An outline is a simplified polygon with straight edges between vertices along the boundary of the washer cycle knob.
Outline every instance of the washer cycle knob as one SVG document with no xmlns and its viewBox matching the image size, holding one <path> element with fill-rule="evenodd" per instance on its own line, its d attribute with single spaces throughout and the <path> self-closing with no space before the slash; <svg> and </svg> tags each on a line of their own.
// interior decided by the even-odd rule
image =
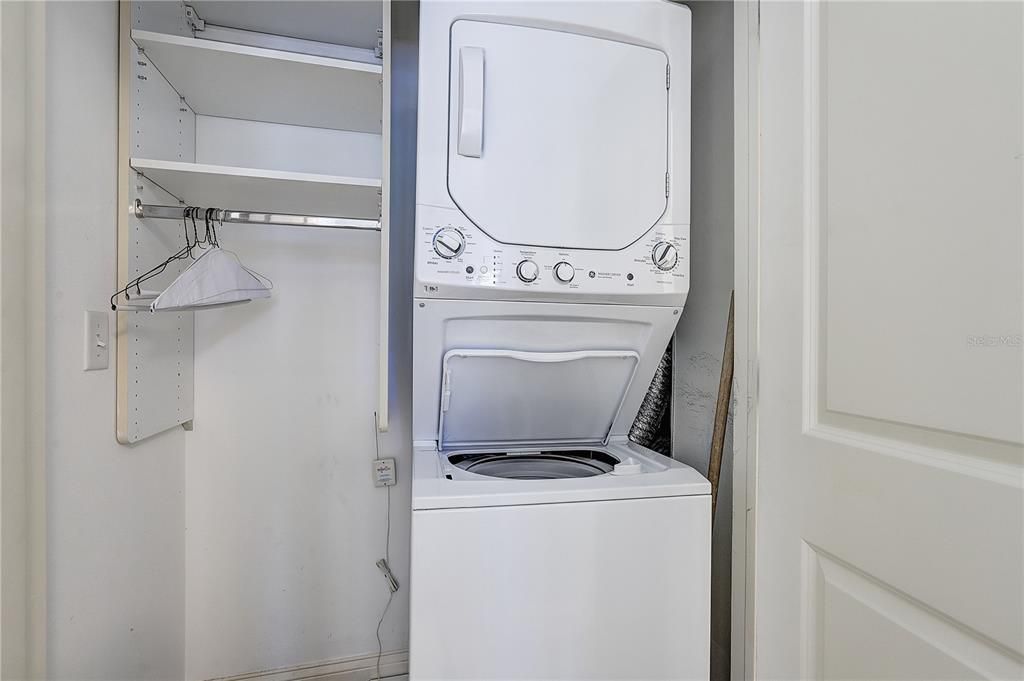
<svg viewBox="0 0 1024 681">
<path fill-rule="evenodd" d="M 525 259 L 518 264 L 516 270 L 516 274 L 521 281 L 528 283 L 535 281 L 539 275 L 539 267 L 533 260 Z"/>
<path fill-rule="evenodd" d="M 677 263 L 678 259 L 678 252 L 675 245 L 666 241 L 661 241 L 656 244 L 652 250 L 652 258 L 653 262 L 658 269 L 665 271 L 673 269 Z"/>
<path fill-rule="evenodd" d="M 572 265 L 567 262 L 563 261 L 556 264 L 553 269 L 554 276 L 559 282 L 568 283 L 572 281 L 575 273 Z"/>
<path fill-rule="evenodd" d="M 462 254 L 465 249 L 465 237 L 456 229 L 450 227 L 446 227 L 439 230 L 433 237 L 433 247 L 436 253 L 441 257 L 447 259 L 452 259 L 457 257 Z"/>
</svg>

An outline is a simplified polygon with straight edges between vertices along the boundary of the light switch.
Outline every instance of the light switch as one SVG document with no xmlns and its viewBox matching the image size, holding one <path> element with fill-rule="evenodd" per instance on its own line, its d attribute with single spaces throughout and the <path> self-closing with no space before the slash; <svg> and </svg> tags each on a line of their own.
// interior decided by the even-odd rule
<svg viewBox="0 0 1024 681">
<path fill-rule="evenodd" d="M 106 311 L 85 311 L 84 371 L 108 369 L 109 364 L 109 325 L 108 320 L 109 316 Z"/>
</svg>

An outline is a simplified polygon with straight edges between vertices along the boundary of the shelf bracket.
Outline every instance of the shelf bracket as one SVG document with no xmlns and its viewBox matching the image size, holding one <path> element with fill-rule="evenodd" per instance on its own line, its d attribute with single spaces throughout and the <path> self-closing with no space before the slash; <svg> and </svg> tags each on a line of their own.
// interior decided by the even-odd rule
<svg viewBox="0 0 1024 681">
<path fill-rule="evenodd" d="M 377 31 L 377 37 L 376 46 L 374 49 L 374 53 L 377 59 L 383 59 L 384 53 L 384 46 L 383 29 L 379 28 Z"/>
<path fill-rule="evenodd" d="M 206 27 L 206 22 L 199 15 L 195 8 L 192 5 L 184 4 L 184 19 L 191 28 L 193 33 L 204 31 Z"/>
</svg>

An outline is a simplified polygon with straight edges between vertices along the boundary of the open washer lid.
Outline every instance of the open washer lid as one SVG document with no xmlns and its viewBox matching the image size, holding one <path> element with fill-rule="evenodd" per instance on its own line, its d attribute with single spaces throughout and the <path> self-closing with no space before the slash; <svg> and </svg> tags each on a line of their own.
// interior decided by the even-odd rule
<svg viewBox="0 0 1024 681">
<path fill-rule="evenodd" d="M 606 445 L 613 424 L 620 410 L 639 363 L 639 353 L 619 350 L 558 352 L 530 352 L 495 349 L 453 349 L 444 354 L 439 418 L 438 445 L 441 450 L 482 447 L 522 447 L 559 444 Z"/>
</svg>

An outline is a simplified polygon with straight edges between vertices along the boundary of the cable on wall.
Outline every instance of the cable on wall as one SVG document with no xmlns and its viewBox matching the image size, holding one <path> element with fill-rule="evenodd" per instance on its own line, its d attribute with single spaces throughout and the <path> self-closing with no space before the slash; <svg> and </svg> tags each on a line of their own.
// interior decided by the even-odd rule
<svg viewBox="0 0 1024 681">
<path fill-rule="evenodd" d="M 376 564 L 388 581 L 389 594 L 388 599 L 377 623 L 376 630 L 376 638 L 378 645 L 378 652 L 376 662 L 376 673 L 373 681 L 381 681 L 381 663 L 383 651 L 383 645 L 381 635 L 381 630 L 383 622 L 393 601 L 394 595 L 401 586 L 392 573 L 390 566 L 391 501 L 391 485 L 385 486 L 386 494 L 386 525 L 384 558 L 378 560 Z M 377 412 L 373 414 L 373 428 L 375 443 L 376 461 L 380 461 L 380 432 L 377 426 Z"/>
</svg>

